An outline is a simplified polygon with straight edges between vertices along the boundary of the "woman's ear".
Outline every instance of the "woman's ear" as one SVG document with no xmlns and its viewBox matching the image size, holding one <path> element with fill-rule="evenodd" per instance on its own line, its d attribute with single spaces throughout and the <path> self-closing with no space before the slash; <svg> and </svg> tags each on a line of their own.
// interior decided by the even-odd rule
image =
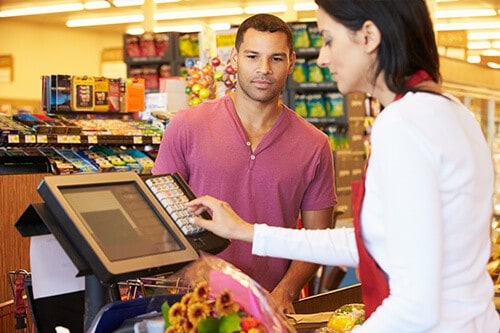
<svg viewBox="0 0 500 333">
<path fill-rule="evenodd" d="M 373 21 L 368 20 L 366 21 L 365 21 L 360 31 L 363 35 L 364 39 L 364 44 L 367 52 L 370 53 L 375 51 L 378 47 L 381 41 L 381 33 L 379 29 L 374 23 Z"/>
</svg>

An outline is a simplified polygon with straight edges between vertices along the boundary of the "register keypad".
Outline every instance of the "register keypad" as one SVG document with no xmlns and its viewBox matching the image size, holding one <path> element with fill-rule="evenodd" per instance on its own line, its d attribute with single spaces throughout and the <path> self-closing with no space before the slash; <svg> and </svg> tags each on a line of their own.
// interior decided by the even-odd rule
<svg viewBox="0 0 500 333">
<path fill-rule="evenodd" d="M 150 188 L 152 192 L 158 199 L 170 216 L 185 235 L 192 235 L 204 231 L 204 229 L 190 222 L 190 218 L 194 215 L 189 212 L 185 204 L 190 200 L 188 198 L 170 174 L 161 176 L 150 178 L 146 180 L 146 185 Z"/>
</svg>

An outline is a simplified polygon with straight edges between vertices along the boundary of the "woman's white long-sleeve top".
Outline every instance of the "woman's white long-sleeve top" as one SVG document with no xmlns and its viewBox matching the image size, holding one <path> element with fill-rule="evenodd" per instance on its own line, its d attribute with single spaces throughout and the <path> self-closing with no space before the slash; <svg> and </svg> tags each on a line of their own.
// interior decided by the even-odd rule
<svg viewBox="0 0 500 333">
<path fill-rule="evenodd" d="M 366 189 L 361 218 L 362 234 L 366 247 L 387 275 L 390 287 L 390 295 L 365 323 L 352 332 L 387 333 L 422 332 L 441 333 L 499 333 L 500 321 L 492 301 L 494 292 L 492 281 L 485 268 L 490 254 L 490 234 L 494 177 L 491 156 L 480 126 L 470 111 L 454 99 L 428 93 L 408 93 L 400 100 L 392 103 L 376 118 L 371 135 L 371 154 L 366 175 Z M 255 225 L 253 253 L 259 255 L 283 257 L 329 265 L 357 266 L 358 258 L 353 229 L 348 228 L 325 230 L 299 230 L 271 228 L 265 225 Z"/>
</svg>

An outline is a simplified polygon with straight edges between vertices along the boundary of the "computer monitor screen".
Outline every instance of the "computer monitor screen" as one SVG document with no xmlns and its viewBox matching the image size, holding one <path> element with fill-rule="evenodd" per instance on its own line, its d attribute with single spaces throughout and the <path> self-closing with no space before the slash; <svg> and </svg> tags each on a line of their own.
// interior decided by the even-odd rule
<svg viewBox="0 0 500 333">
<path fill-rule="evenodd" d="M 164 272 L 175 269 L 197 258 L 197 254 L 185 237 L 152 195 L 138 175 L 132 171 L 111 173 L 62 175 L 45 177 L 38 189 L 54 217 L 53 226 L 47 226 L 57 236 L 65 238 L 61 245 L 72 246 L 67 251 L 73 251 L 86 262 L 92 272 L 102 281 L 116 281 Z"/>
</svg>

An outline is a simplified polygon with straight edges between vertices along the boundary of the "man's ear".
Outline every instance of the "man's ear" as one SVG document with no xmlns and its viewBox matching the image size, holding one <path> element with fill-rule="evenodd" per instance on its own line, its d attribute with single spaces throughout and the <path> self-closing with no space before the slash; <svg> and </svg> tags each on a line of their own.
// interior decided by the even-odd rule
<svg viewBox="0 0 500 333">
<path fill-rule="evenodd" d="M 381 39 L 381 33 L 379 29 L 374 23 L 373 21 L 369 20 L 365 21 L 360 31 L 363 35 L 364 40 L 364 44 L 367 52 L 370 53 L 374 52 L 378 47 L 380 45 Z"/>
<path fill-rule="evenodd" d="M 294 50 L 291 54 L 290 59 L 289 71 L 288 72 L 290 75 L 293 71 L 295 66 L 296 58 L 296 54 Z"/>
<path fill-rule="evenodd" d="M 231 66 L 235 69 L 237 69 L 237 52 L 236 48 L 233 47 L 230 54 L 230 62 Z"/>
</svg>

